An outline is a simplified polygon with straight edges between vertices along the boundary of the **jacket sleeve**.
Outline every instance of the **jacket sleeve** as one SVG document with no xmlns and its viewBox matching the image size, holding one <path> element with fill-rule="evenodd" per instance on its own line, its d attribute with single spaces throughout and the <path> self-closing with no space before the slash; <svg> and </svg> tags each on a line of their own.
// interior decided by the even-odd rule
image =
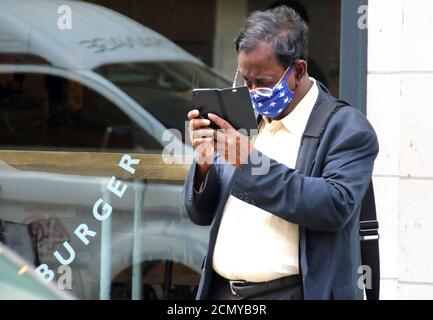
<svg viewBox="0 0 433 320">
<path fill-rule="evenodd" d="M 187 213 L 193 223 L 203 226 L 211 225 L 217 205 L 220 192 L 220 184 L 217 172 L 217 165 L 212 164 L 209 169 L 202 184 L 198 191 L 194 186 L 197 165 L 195 161 L 194 161 L 189 171 L 183 187 L 182 194 Z"/>
<path fill-rule="evenodd" d="M 258 159 L 267 157 L 256 149 L 252 150 L 248 163 L 239 170 L 235 184 L 240 187 L 254 200 L 257 206 L 285 220 L 305 227 L 312 230 L 323 231 L 338 231 L 344 227 L 360 206 L 371 179 L 374 161 L 378 152 L 378 144 L 376 135 L 373 129 L 362 114 L 350 108 L 345 108 L 336 113 L 330 122 L 321 143 L 327 149 L 321 165 L 323 169 L 321 177 L 308 177 L 303 175 L 297 170 L 292 169 L 268 157 L 269 169 L 267 174 L 253 175 L 254 162 Z"/>
</svg>

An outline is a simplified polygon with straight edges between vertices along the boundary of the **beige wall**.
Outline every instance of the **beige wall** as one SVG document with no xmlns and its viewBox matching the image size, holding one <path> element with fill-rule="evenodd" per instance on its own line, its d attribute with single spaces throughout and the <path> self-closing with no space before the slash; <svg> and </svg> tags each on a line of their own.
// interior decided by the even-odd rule
<svg viewBox="0 0 433 320">
<path fill-rule="evenodd" d="M 433 299 L 433 141 L 433 126 L 431 125 L 433 117 L 433 42 L 431 37 L 433 4 L 432 0 L 369 0 L 368 75 L 367 102 L 368 116 L 378 134 L 380 146 L 380 153 L 375 165 L 374 178 L 380 227 L 381 264 L 382 282 L 381 299 Z"/>
</svg>

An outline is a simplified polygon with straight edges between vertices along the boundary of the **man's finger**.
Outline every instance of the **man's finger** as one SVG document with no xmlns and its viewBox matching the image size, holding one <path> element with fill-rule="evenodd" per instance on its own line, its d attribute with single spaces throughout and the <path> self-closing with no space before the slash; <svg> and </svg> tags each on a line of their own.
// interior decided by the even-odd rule
<svg viewBox="0 0 433 320">
<path fill-rule="evenodd" d="M 199 115 L 199 111 L 197 109 L 193 109 L 195 110 L 190 110 L 192 111 L 188 112 L 187 117 L 190 121 L 191 120 L 195 118 Z"/>
<path fill-rule="evenodd" d="M 208 115 L 209 119 L 221 128 L 224 129 L 231 129 L 233 128 L 227 121 L 216 115 L 212 113 L 209 113 Z"/>
<path fill-rule="evenodd" d="M 210 120 L 206 119 L 192 119 L 191 121 L 192 125 L 192 129 L 194 130 L 201 127 L 208 127 L 210 124 Z"/>
</svg>

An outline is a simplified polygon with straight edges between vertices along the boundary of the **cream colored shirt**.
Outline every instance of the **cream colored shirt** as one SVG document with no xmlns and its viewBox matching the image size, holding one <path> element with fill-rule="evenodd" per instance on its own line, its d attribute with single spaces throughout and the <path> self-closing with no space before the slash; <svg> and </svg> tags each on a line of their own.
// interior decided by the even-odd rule
<svg viewBox="0 0 433 320">
<path fill-rule="evenodd" d="M 282 277 L 299 273 L 298 254 L 299 241 L 298 226 L 286 221 L 275 215 L 236 198 L 230 195 L 226 203 L 213 254 L 213 268 L 219 274 L 228 279 L 235 280 L 244 280 L 252 282 L 268 281 Z M 281 120 L 269 122 L 266 118 L 261 122 L 259 133 L 254 142 L 255 148 L 275 160 L 291 168 L 295 167 L 302 135 L 311 112 L 318 97 L 319 91 L 314 79 L 310 78 L 314 83 L 312 87 L 292 112 Z"/>
</svg>

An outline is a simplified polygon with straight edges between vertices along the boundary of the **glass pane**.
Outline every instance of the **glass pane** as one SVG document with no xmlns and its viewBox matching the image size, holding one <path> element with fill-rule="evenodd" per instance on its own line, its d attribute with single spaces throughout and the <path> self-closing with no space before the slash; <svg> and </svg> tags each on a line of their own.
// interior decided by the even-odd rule
<svg viewBox="0 0 433 320">
<path fill-rule="evenodd" d="M 167 128 L 173 128 L 182 132 L 182 136 L 185 137 L 185 122 L 187 113 L 193 108 L 192 93 L 192 88 L 223 88 L 231 86 L 231 83 L 226 79 L 219 76 L 206 67 L 195 64 L 183 62 L 162 62 L 142 63 L 128 63 L 105 65 L 96 69 L 95 71 L 117 85 L 128 94 L 153 115 Z"/>
<path fill-rule="evenodd" d="M 55 76 L 43 74 L 0 74 L 0 148 L 7 149 L 56 150 L 111 151 L 133 150 L 143 152 L 153 152 L 161 150 L 161 144 L 143 130 L 114 104 L 94 91 L 85 87 L 79 83 Z"/>
<path fill-rule="evenodd" d="M 43 74 L 0 74 L 0 241 L 34 265 L 46 264 L 54 274 L 53 285 L 82 299 L 193 299 L 197 288 L 202 261 L 207 248 L 208 228 L 196 226 L 187 217 L 180 192 L 189 165 L 166 165 L 161 158 L 161 145 L 116 105 L 98 93 L 76 82 Z M 103 222 L 94 216 L 94 205 L 100 199 L 112 207 L 111 215 Z M 125 153 L 140 160 L 139 164 L 131 166 L 135 169 L 134 175 L 118 165 Z M 126 189 L 121 196 L 107 187 L 119 183 L 118 190 Z M 60 259 L 72 258 L 70 251 L 74 253 L 73 261 L 65 267 Z M 87 243 L 76 234 L 88 229 Z M 101 207 L 96 208 L 101 215 Z"/>
</svg>

